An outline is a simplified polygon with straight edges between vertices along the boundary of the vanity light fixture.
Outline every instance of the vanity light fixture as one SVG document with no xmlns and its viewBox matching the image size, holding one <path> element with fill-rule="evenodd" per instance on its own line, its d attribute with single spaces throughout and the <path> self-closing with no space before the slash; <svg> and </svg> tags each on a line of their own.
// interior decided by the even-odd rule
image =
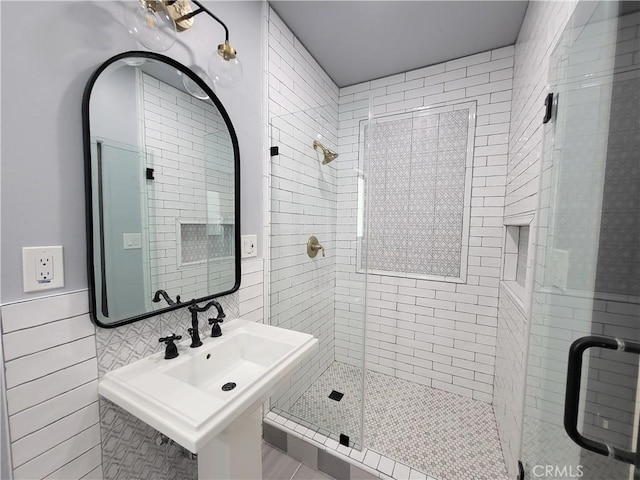
<svg viewBox="0 0 640 480">
<path fill-rule="evenodd" d="M 130 34 L 134 36 L 139 43 L 145 47 L 153 51 L 160 52 L 168 50 L 176 42 L 176 24 L 166 8 L 164 2 L 140 0 L 134 8 L 125 12 L 124 20 Z"/>
<path fill-rule="evenodd" d="M 193 10 L 189 0 L 140 0 L 140 5 L 134 9 L 133 15 L 126 19 L 129 27 L 129 31 L 143 46 L 155 51 L 165 51 L 175 43 L 176 32 L 186 30 L 192 26 L 195 16 L 203 12 L 220 24 L 225 29 L 225 41 L 217 46 L 208 63 L 208 72 L 214 83 L 224 88 L 231 88 L 241 80 L 243 75 L 243 69 L 236 52 L 229 42 L 229 30 L 223 21 L 212 13 L 198 1 L 191 0 L 198 8 Z"/>
</svg>

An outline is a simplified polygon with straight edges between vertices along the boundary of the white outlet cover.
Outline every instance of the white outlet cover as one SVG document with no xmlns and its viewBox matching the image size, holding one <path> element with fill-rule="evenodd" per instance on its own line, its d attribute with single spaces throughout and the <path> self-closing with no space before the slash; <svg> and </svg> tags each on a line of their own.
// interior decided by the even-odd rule
<svg viewBox="0 0 640 480">
<path fill-rule="evenodd" d="M 22 253 L 23 275 L 23 289 L 25 293 L 36 291 L 60 288 L 64 287 L 63 246 L 43 246 L 41 247 L 22 247 Z M 48 282 L 38 282 L 38 262 L 41 257 L 47 257 L 51 258 L 51 271 L 52 275 Z"/>
</svg>

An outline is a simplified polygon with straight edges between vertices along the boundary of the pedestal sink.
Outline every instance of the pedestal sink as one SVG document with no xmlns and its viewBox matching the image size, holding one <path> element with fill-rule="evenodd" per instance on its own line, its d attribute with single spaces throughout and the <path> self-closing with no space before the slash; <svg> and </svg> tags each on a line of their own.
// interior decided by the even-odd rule
<svg viewBox="0 0 640 480">
<path fill-rule="evenodd" d="M 198 479 L 261 479 L 261 406 L 279 382 L 287 377 L 305 359 L 318 349 L 318 340 L 311 335 L 238 319 L 224 323 L 223 337 L 205 339 L 202 347 L 191 349 L 187 340 L 178 345 L 180 356 L 171 360 L 165 360 L 163 351 L 106 374 L 99 383 L 99 394 L 145 422 L 192 452 L 198 454 Z"/>
</svg>

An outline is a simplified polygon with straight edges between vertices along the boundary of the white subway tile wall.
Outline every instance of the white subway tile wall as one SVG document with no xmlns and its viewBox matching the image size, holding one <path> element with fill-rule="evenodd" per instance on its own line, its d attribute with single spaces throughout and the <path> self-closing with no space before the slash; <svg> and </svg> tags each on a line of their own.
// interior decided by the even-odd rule
<svg viewBox="0 0 640 480">
<path fill-rule="evenodd" d="M 88 297 L 86 291 L 81 291 L 2 306 L 3 342 L 7 383 L 7 397 L 13 466 L 15 479 L 55 477 L 81 478 L 95 470 L 101 464 L 99 415 L 98 408 L 95 329 L 88 315 Z M 92 478 L 103 478 L 100 470 Z"/>
<path fill-rule="evenodd" d="M 519 457 L 521 438 L 524 386 L 524 375 L 526 363 L 526 331 L 528 319 L 520 305 L 519 299 L 514 299 L 510 289 L 502 287 L 500 292 L 499 305 L 498 330 L 496 364 L 493 405 L 502 449 L 506 466 L 511 479 L 517 470 L 517 464 Z"/>
<path fill-rule="evenodd" d="M 515 57 L 513 95 L 510 124 L 507 185 L 505 196 L 505 217 L 514 217 L 535 213 L 537 206 L 537 194 L 539 186 L 540 158 L 542 151 L 542 122 L 545 91 L 548 80 L 548 69 L 549 57 L 577 2 L 530 2 L 515 48 Z M 517 474 L 517 456 L 520 450 L 524 388 L 524 376 L 527 350 L 528 320 L 524 312 L 517 308 L 506 287 L 500 287 L 500 307 L 498 311 L 498 337 L 494 391 L 494 408 L 507 469 L 511 477 Z M 533 220 L 530 230 L 531 243 L 535 240 L 537 219 Z M 495 111 L 495 116 L 504 113 Z M 529 297 L 523 299 L 526 305 Z"/>
<path fill-rule="evenodd" d="M 154 180 L 146 180 L 149 243 L 151 290 L 164 289 L 173 297 L 179 294 L 183 299 L 203 297 L 210 291 L 226 291 L 234 285 L 234 259 L 228 250 L 213 261 L 213 266 L 191 251 L 201 243 L 204 256 L 210 255 L 209 246 L 215 246 L 217 240 L 232 234 L 234 217 L 233 196 L 233 148 L 223 119 L 215 106 L 211 102 L 200 100 L 146 73 L 141 73 L 141 113 L 144 124 L 142 135 L 148 167 L 154 168 Z M 191 235 L 183 235 L 181 229 L 206 224 L 206 241 L 199 241 Z"/>
<path fill-rule="evenodd" d="M 356 216 L 358 201 L 359 130 L 361 121 L 368 119 L 370 98 L 374 116 L 408 112 L 425 107 L 473 102 L 478 106 L 474 143 L 468 264 L 466 284 L 373 274 L 368 275 L 366 343 L 367 347 L 367 368 L 487 402 L 492 402 L 503 215 L 514 49 L 510 46 L 382 79 L 342 88 L 340 92 L 339 115 L 338 205 L 336 301 L 336 360 L 356 365 L 362 360 L 362 303 L 360 299 L 353 300 L 352 289 L 359 287 L 364 274 L 356 273 Z M 425 254 L 418 249 L 414 255 Z"/>
<path fill-rule="evenodd" d="M 337 147 L 338 88 L 273 10 L 269 9 L 268 30 L 269 37 L 268 80 L 269 112 L 271 146 L 279 148 L 279 155 L 271 157 L 269 165 L 271 185 L 270 225 L 270 321 L 272 325 L 312 333 L 320 342 L 319 352 L 301 366 L 285 384 L 272 397 L 272 406 L 285 410 L 311 385 L 334 360 L 334 323 L 335 297 L 337 180 L 336 167 L 341 158 L 327 165 L 321 165 L 321 153 L 314 151 L 312 144 L 315 139 L 334 151 Z M 314 234 L 325 249 L 313 259 L 307 255 L 306 242 Z"/>
<path fill-rule="evenodd" d="M 118 420 L 113 428 L 135 430 L 138 421 L 111 405 L 100 405 L 97 389 L 99 375 L 162 349 L 157 340 L 159 334 L 170 330 L 184 335 L 191 321 L 188 314 L 169 314 L 113 329 L 96 328 L 90 320 L 87 291 L 83 290 L 4 305 L 1 307 L 4 357 L 7 385 L 7 397 L 14 479 L 92 479 L 124 478 L 180 478 L 181 472 L 192 470 L 192 465 L 181 465 L 182 454 L 177 448 L 162 447 L 157 458 L 169 462 L 158 471 L 143 454 L 125 473 L 126 462 L 114 465 L 115 452 L 133 452 L 139 450 L 140 444 L 135 445 L 124 436 L 109 437 L 111 422 Z M 263 322 L 263 259 L 243 261 L 242 287 L 238 292 L 220 299 L 230 319 L 239 316 L 254 321 Z M 137 438 L 154 446 L 152 429 L 143 429 L 147 436 Z M 202 335 L 207 334 L 208 325 L 202 321 Z M 113 440 L 105 444 L 105 438 Z"/>
</svg>

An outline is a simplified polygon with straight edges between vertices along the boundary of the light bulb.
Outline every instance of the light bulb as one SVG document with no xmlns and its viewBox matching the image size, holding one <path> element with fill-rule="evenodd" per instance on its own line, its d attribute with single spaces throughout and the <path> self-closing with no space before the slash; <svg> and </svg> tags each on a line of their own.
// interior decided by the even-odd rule
<svg viewBox="0 0 640 480">
<path fill-rule="evenodd" d="M 134 8 L 125 13 L 125 20 L 129 33 L 133 35 L 140 44 L 149 49 L 154 51 L 161 52 L 170 48 L 176 42 L 176 26 L 174 21 L 165 9 L 162 2 L 153 2 L 153 9 L 151 3 L 143 0 Z"/>
<path fill-rule="evenodd" d="M 243 78 L 243 70 L 242 65 L 237 57 L 231 58 L 227 60 L 217 51 L 212 54 L 208 66 L 209 74 L 215 85 L 225 88 L 233 88 Z"/>
<path fill-rule="evenodd" d="M 180 72 L 182 76 L 183 85 L 189 94 L 190 94 L 196 98 L 203 100 L 208 100 L 209 98 L 208 94 L 194 81 L 187 75 Z M 201 68 L 197 67 L 192 67 L 192 69 L 202 80 L 206 82 L 207 75 Z"/>
<path fill-rule="evenodd" d="M 122 59 L 122 62 L 129 66 L 134 67 L 140 66 L 144 64 L 146 61 L 146 59 L 141 57 L 128 57 Z"/>
</svg>

